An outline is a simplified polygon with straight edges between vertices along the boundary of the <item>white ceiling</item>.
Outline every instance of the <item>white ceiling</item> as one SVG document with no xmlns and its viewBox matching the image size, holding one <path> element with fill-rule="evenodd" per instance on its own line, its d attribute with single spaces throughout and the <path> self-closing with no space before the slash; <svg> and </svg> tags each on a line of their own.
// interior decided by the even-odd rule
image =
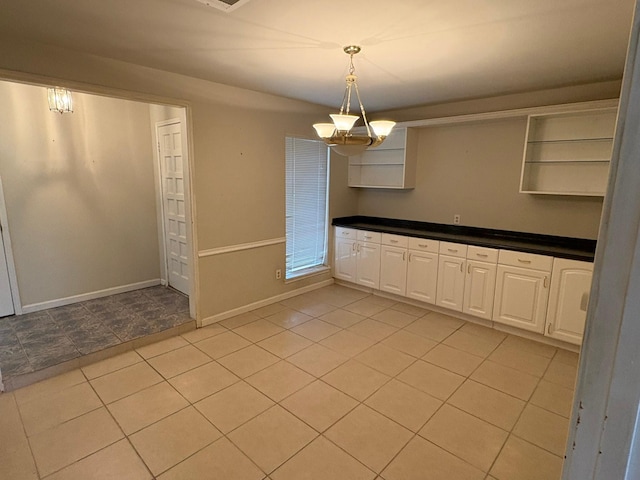
<svg viewBox="0 0 640 480">
<path fill-rule="evenodd" d="M 192 0 L 0 0 L 0 35 L 36 41 L 219 82 L 335 107 L 341 103 L 348 58 L 341 48 L 356 43 L 364 50 L 355 57 L 356 75 L 366 109 L 373 111 L 617 79 L 622 76 L 634 0 L 247 0 L 228 13 Z"/>
</svg>

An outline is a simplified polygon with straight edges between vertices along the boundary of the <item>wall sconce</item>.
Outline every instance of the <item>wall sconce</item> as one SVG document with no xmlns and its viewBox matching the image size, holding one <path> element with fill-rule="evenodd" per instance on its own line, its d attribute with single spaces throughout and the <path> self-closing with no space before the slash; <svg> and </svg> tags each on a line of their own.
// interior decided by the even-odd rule
<svg viewBox="0 0 640 480">
<path fill-rule="evenodd" d="M 49 107 L 50 111 L 56 111 L 61 114 L 68 113 L 72 113 L 73 109 L 71 93 L 69 90 L 58 87 L 53 88 L 48 88 L 48 99 Z"/>
</svg>

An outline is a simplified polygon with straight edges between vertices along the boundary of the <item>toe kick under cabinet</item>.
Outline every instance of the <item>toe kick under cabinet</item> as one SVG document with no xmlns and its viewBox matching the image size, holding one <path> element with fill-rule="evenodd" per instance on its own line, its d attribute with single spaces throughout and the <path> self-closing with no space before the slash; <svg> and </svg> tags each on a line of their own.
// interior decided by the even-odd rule
<svg viewBox="0 0 640 480">
<path fill-rule="evenodd" d="M 579 345 L 582 341 L 591 284 L 593 263 L 522 252 L 354 229 L 335 227 L 335 247 L 334 278 L 420 301 L 426 304 L 434 304 L 447 309 Z"/>
</svg>

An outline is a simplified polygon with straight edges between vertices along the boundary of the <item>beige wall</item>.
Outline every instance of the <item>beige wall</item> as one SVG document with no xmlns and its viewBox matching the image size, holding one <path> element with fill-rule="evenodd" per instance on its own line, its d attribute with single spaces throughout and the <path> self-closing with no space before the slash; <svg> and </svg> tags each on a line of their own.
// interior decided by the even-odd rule
<svg viewBox="0 0 640 480">
<path fill-rule="evenodd" d="M 22 306 L 27 306 L 135 283 L 157 280 L 159 275 L 157 224 L 148 107 L 141 103 L 74 93 L 74 113 L 62 115 L 48 111 L 46 88 L 0 81 L 0 124 L 4 125 L 0 147 L 0 167 Z"/>
</svg>

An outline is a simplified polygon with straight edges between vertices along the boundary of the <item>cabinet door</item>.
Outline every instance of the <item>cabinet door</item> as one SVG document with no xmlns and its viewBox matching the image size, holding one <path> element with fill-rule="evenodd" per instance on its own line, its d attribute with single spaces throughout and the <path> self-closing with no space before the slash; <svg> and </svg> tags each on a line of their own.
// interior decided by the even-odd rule
<svg viewBox="0 0 640 480">
<path fill-rule="evenodd" d="M 404 296 L 406 292 L 407 262 L 407 249 L 383 245 L 381 248 L 380 273 L 380 290 Z"/>
<path fill-rule="evenodd" d="M 463 306 L 464 282 L 465 278 L 464 267 L 465 269 L 466 259 L 441 255 L 439 259 L 436 304 L 443 307 L 462 312 Z"/>
<path fill-rule="evenodd" d="M 467 267 L 464 294 L 463 312 L 472 315 L 489 320 L 492 318 L 497 265 L 478 261 L 467 260 Z"/>
<path fill-rule="evenodd" d="M 592 277 L 593 263 L 556 258 L 554 259 L 547 316 L 547 329 L 546 334 L 551 337 L 568 342 L 580 345 L 582 341 Z"/>
<path fill-rule="evenodd" d="M 494 321 L 539 333 L 544 331 L 548 293 L 549 273 L 541 271 L 510 266 L 498 265 L 493 317 Z"/>
<path fill-rule="evenodd" d="M 416 299 L 427 303 L 436 304 L 436 296 L 438 272 L 438 255 L 435 253 L 428 253 L 410 250 L 408 259 L 407 272 L 406 295 L 410 298 Z"/>
<path fill-rule="evenodd" d="M 357 247 L 357 252 L 356 283 L 375 289 L 379 289 L 380 267 L 380 245 L 371 243 L 362 243 L 358 242 Z"/>
<path fill-rule="evenodd" d="M 335 243 L 334 254 L 334 277 L 340 279 L 351 282 L 356 282 L 356 241 L 350 239 L 336 238 Z"/>
</svg>

